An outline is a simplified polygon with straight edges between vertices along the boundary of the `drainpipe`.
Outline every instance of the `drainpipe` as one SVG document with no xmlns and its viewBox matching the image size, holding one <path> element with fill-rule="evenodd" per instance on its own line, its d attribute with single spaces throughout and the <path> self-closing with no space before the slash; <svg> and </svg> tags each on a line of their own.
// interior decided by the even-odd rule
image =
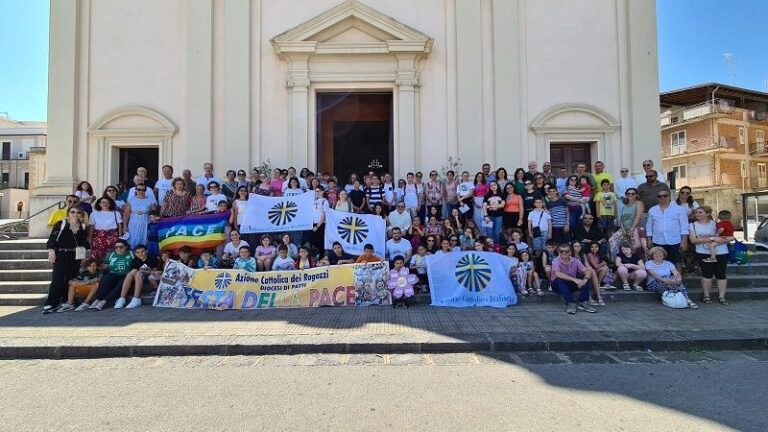
<svg viewBox="0 0 768 432">
<path fill-rule="evenodd" d="M 715 93 L 719 90 L 720 86 L 718 86 L 712 91 L 711 96 L 711 102 L 714 106 L 715 100 Z"/>
</svg>

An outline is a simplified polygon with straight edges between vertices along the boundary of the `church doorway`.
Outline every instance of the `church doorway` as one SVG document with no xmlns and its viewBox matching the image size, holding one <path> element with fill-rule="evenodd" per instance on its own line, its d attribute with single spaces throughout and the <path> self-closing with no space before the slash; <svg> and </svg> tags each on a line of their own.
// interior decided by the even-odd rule
<svg viewBox="0 0 768 432">
<path fill-rule="evenodd" d="M 156 181 L 158 178 L 158 167 L 159 163 L 158 154 L 158 148 L 119 148 L 119 176 L 118 181 L 128 185 L 133 185 L 133 178 L 139 167 L 146 167 L 149 179 Z"/>
<path fill-rule="evenodd" d="M 361 174 L 370 171 L 379 173 L 392 172 L 393 150 L 392 105 L 392 93 L 317 93 L 317 117 L 318 169 L 322 172 L 329 172 L 337 176 L 340 183 L 344 185 L 351 173 Z"/>
<path fill-rule="evenodd" d="M 569 175 L 576 172 L 576 168 L 578 164 L 584 163 L 587 167 L 587 171 L 591 172 L 591 152 L 592 142 L 574 142 L 562 143 L 552 142 L 550 145 L 550 159 L 552 170 L 556 176 L 560 168 L 565 168 Z"/>
</svg>

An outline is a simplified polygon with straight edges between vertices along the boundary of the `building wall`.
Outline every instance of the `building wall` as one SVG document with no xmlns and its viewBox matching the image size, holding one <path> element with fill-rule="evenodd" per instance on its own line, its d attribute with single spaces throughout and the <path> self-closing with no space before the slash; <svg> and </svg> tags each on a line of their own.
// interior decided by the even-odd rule
<svg viewBox="0 0 768 432">
<path fill-rule="evenodd" d="M 111 134 L 121 146 L 161 145 L 160 163 L 199 172 L 204 162 L 213 161 L 217 172 L 254 165 L 268 158 L 274 166 L 311 164 L 314 159 L 312 112 L 297 116 L 294 95 L 286 86 L 289 65 L 277 55 L 270 39 L 341 4 L 341 0 L 88 0 L 52 3 L 49 120 L 51 132 L 47 157 L 68 162 L 47 166 L 46 179 L 35 194 L 44 201 L 68 191 L 76 180 L 88 178 L 98 190 L 116 179 L 114 153 L 104 136 Z M 429 53 L 418 64 L 419 75 L 413 114 L 416 126 L 410 147 L 397 149 L 413 155 L 394 166 L 397 176 L 412 168 L 439 168 L 449 157 L 460 158 L 465 169 L 475 170 L 484 162 L 509 167 L 524 166 L 529 159 L 546 160 L 550 141 L 595 141 L 592 160 L 605 160 L 609 170 L 626 165 L 639 172 L 641 159 L 661 159 L 657 142 L 658 90 L 656 50 L 655 5 L 654 0 L 422 0 L 416 9 L 412 0 L 360 1 L 435 40 Z M 320 69 L 336 62 L 359 68 L 367 68 L 365 60 L 380 61 L 381 57 L 341 54 L 309 58 L 310 68 Z M 403 85 L 390 79 L 379 82 L 339 82 L 338 89 L 388 88 L 396 92 Z M 159 116 L 118 116 L 127 107 L 147 109 Z M 310 101 L 321 87 L 312 82 L 307 89 Z M 395 117 L 395 135 L 403 137 L 401 118 Z M 297 137 L 297 122 L 306 122 L 305 137 Z M 306 148 L 296 148 L 296 142 L 310 142 Z M 395 110 L 408 109 L 396 103 Z M 143 131 L 131 137 L 130 130 Z"/>
</svg>

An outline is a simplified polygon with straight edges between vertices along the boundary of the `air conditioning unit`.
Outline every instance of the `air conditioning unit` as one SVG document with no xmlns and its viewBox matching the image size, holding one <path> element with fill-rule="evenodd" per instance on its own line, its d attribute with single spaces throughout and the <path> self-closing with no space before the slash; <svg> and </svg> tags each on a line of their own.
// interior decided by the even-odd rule
<svg viewBox="0 0 768 432">
<path fill-rule="evenodd" d="M 17 158 L 20 159 L 26 159 L 27 153 L 24 151 L 19 151 L 17 155 Z"/>
</svg>

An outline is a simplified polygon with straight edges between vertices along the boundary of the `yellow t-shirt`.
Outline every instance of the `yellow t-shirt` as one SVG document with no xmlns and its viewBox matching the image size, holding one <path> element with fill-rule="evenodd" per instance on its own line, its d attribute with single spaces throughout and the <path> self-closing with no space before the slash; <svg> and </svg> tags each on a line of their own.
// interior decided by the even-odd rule
<svg viewBox="0 0 768 432">
<path fill-rule="evenodd" d="M 598 194 L 602 192 L 602 188 L 601 184 L 602 180 L 607 179 L 612 186 L 615 182 L 613 177 L 609 172 L 604 171 L 598 174 L 594 174 L 596 186 L 593 190 L 593 201 Z"/>
<path fill-rule="evenodd" d="M 67 213 L 68 208 L 61 208 L 63 209 L 58 209 L 53 212 L 50 217 L 47 224 L 49 228 L 52 228 L 58 221 L 66 219 Z M 82 224 L 87 227 L 89 222 L 89 217 L 87 213 L 83 211 L 83 217 Z"/>
<path fill-rule="evenodd" d="M 616 217 L 616 209 L 617 197 L 614 192 L 607 192 L 599 191 L 593 200 L 596 202 L 598 214 L 599 217 L 611 216 Z"/>
</svg>

